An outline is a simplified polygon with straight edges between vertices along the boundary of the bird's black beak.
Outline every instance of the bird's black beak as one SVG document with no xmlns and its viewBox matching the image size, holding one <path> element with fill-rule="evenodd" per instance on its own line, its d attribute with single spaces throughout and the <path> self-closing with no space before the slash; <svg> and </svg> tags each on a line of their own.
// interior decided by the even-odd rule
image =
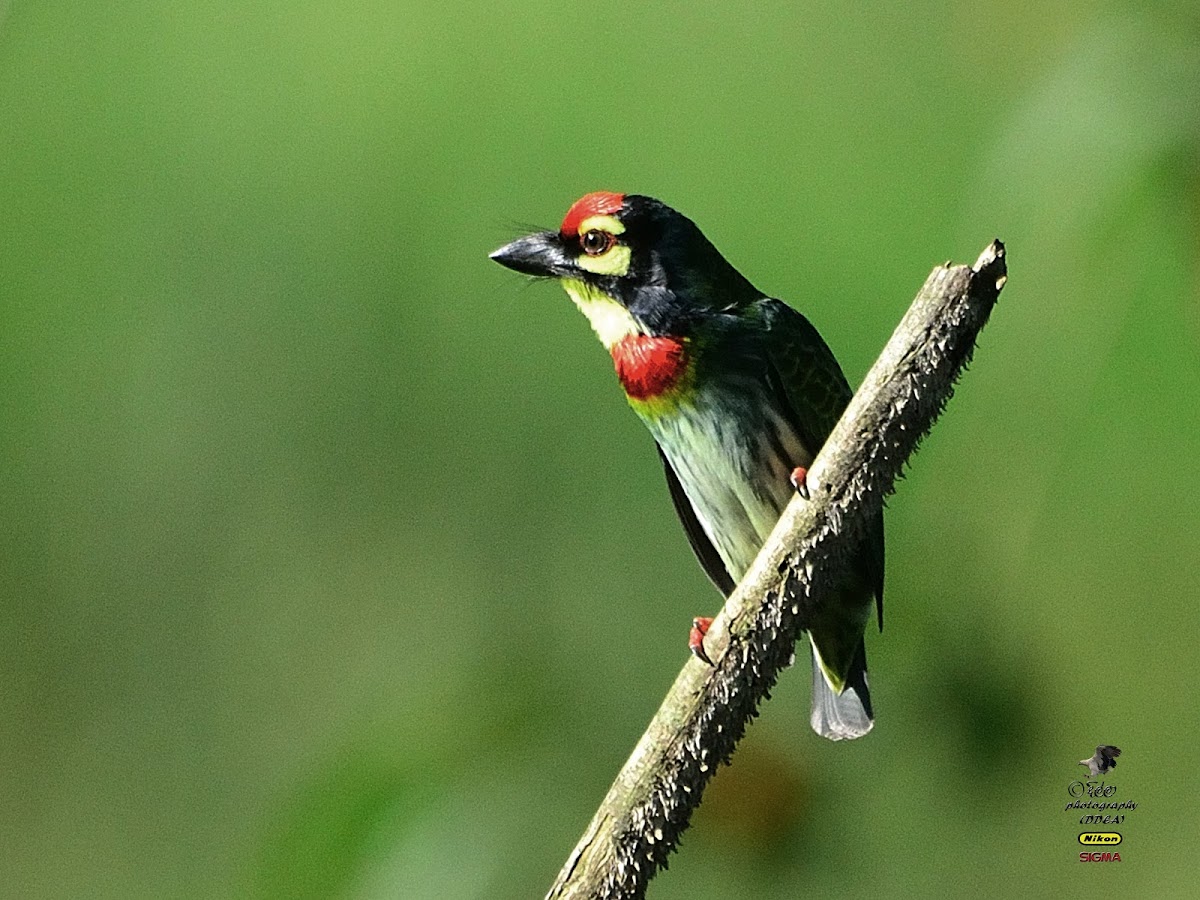
<svg viewBox="0 0 1200 900">
<path fill-rule="evenodd" d="M 489 258 L 504 266 L 520 273 L 541 277 L 555 276 L 561 277 L 570 275 L 577 270 L 570 257 L 566 254 L 560 235 L 556 232 L 546 231 L 520 238 L 491 253 Z"/>
</svg>

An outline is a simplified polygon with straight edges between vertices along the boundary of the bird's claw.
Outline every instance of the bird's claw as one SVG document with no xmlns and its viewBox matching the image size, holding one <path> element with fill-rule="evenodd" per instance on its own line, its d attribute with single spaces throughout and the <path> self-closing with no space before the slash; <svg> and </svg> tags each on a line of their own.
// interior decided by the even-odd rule
<svg viewBox="0 0 1200 900">
<path fill-rule="evenodd" d="M 693 622 L 689 637 L 689 649 L 696 657 L 710 666 L 715 666 L 704 649 L 703 640 L 713 620 L 712 618 L 696 617 Z"/>
<path fill-rule="evenodd" d="M 806 479 L 808 470 L 804 467 L 795 467 L 792 472 L 789 480 L 796 491 L 802 498 L 806 500 L 810 499 L 810 494 Z"/>
</svg>

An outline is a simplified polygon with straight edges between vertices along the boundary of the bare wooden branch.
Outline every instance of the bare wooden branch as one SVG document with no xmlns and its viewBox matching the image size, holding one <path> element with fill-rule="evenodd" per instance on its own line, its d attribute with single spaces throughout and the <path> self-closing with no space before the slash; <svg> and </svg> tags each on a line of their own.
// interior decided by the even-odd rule
<svg viewBox="0 0 1200 900">
<path fill-rule="evenodd" d="M 811 500 L 793 499 L 756 560 L 711 627 L 706 648 L 716 667 L 689 659 L 547 895 L 547 900 L 566 898 L 641 898 L 650 879 L 667 861 L 718 764 L 727 760 L 781 670 L 793 661 L 797 637 L 847 569 L 870 520 L 877 514 L 907 460 L 943 409 L 1004 284 L 1006 271 L 1004 246 L 996 240 L 984 250 L 974 267 L 945 265 L 933 271 L 810 468 L 808 478 Z"/>
</svg>

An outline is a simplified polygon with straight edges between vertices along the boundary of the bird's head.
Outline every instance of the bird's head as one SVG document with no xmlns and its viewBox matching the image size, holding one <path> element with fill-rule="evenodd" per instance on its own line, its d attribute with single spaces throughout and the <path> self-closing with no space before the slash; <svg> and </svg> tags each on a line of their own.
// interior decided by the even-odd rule
<svg viewBox="0 0 1200 900">
<path fill-rule="evenodd" d="M 524 236 L 491 253 L 491 260 L 526 275 L 557 278 L 584 312 L 607 347 L 628 333 L 658 334 L 683 333 L 706 312 L 731 311 L 762 296 L 724 258 L 690 219 L 650 196 L 604 192 L 588 193 L 569 208 L 559 228 Z"/>
</svg>

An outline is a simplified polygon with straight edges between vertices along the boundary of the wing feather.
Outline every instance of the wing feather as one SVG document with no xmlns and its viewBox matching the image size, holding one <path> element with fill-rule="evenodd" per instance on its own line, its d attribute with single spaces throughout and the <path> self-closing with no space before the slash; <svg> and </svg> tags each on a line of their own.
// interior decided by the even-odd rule
<svg viewBox="0 0 1200 900">
<path fill-rule="evenodd" d="M 765 341 L 770 369 L 768 373 L 782 408 L 790 417 L 790 423 L 804 443 L 815 455 L 824 444 L 854 394 L 833 354 L 813 325 L 800 313 L 778 300 L 766 299 L 759 302 L 759 309 L 766 331 Z M 860 564 L 875 596 L 879 629 L 883 627 L 884 533 L 882 511 L 869 525 Z"/>
</svg>

